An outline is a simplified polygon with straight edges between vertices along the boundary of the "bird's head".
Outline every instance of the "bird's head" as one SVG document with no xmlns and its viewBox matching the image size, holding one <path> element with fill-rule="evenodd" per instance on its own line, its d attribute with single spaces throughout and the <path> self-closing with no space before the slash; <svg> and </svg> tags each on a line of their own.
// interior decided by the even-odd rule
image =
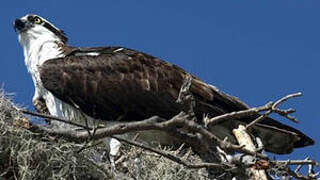
<svg viewBox="0 0 320 180">
<path fill-rule="evenodd" d="M 67 42 L 67 38 L 63 31 L 59 29 L 45 19 L 37 15 L 31 14 L 27 14 L 21 18 L 14 21 L 14 28 L 15 30 L 18 34 L 19 41 L 22 46 L 30 46 L 32 42 L 41 40 L 43 41 L 48 40 L 59 41 L 65 44 Z"/>
</svg>

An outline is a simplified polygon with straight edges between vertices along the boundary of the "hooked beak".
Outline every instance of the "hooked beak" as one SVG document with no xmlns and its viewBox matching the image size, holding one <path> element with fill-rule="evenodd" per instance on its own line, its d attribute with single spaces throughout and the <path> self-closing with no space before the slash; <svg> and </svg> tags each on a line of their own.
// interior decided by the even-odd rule
<svg viewBox="0 0 320 180">
<path fill-rule="evenodd" d="M 26 30 L 26 22 L 20 19 L 16 19 L 13 24 L 14 25 L 14 29 L 17 33 L 18 30 L 18 32 L 22 32 Z"/>
</svg>

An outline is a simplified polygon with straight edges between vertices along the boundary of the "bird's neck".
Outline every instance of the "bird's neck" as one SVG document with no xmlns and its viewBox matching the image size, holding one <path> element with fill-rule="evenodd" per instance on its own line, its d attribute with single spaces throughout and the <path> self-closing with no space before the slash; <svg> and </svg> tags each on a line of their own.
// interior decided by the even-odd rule
<svg viewBox="0 0 320 180">
<path fill-rule="evenodd" d="M 39 66 L 47 60 L 54 58 L 63 57 L 63 52 L 61 46 L 61 42 L 60 42 L 55 39 L 43 39 L 39 38 L 35 40 L 30 40 L 30 42 L 26 42 L 25 44 L 22 44 L 24 52 L 25 62 L 25 63 L 28 68 L 28 70 L 33 66 Z"/>
</svg>

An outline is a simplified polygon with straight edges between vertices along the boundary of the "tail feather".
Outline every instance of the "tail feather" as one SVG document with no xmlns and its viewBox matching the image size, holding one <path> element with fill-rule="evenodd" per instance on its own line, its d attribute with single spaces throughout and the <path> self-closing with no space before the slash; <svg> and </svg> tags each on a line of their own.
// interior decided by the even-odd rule
<svg viewBox="0 0 320 180">
<path fill-rule="evenodd" d="M 263 143 L 267 151 L 279 154 L 287 154 L 292 152 L 294 148 L 299 148 L 312 145 L 314 144 L 314 140 L 307 136 L 305 134 L 298 130 L 294 128 L 281 123 L 271 118 L 266 118 L 261 122 L 256 124 L 253 129 L 262 140 Z"/>
<path fill-rule="evenodd" d="M 313 139 L 312 139 L 300 131 L 294 128 L 284 124 L 271 118 L 268 117 L 260 122 L 254 125 L 252 129 L 252 133 L 256 136 L 260 137 L 264 145 L 266 151 L 278 154 L 287 154 L 293 151 L 294 148 L 298 148 L 313 145 L 314 143 Z M 212 117 L 220 115 L 226 113 L 248 109 L 250 107 L 244 103 L 237 98 L 224 93 L 218 90 L 216 87 L 209 85 L 211 89 L 213 97 L 211 100 L 203 101 L 197 104 L 198 106 L 199 114 L 205 113 Z M 227 121 L 217 125 L 214 125 L 217 127 L 210 127 L 212 132 L 216 134 L 221 138 L 223 138 L 227 136 L 230 141 L 236 143 L 236 141 L 232 134 L 232 129 L 237 128 L 239 124 L 245 125 L 251 122 L 259 116 L 258 112 L 257 114 L 245 118 Z"/>
</svg>

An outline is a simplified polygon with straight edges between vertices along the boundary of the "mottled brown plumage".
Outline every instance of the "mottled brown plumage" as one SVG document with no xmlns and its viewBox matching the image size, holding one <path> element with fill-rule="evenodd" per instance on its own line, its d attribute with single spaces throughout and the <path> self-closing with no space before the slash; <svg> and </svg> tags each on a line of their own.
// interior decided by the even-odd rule
<svg viewBox="0 0 320 180">
<path fill-rule="evenodd" d="M 92 48 L 74 48 L 65 46 L 65 51 L 66 57 L 53 59 L 47 61 L 40 67 L 40 75 L 43 86 L 63 101 L 79 109 L 86 114 L 96 119 L 109 120 L 129 120 L 136 121 L 145 119 L 155 115 L 165 118 L 171 118 L 182 110 L 180 105 L 175 102 L 179 94 L 179 91 L 185 77 L 186 73 L 183 69 L 154 57 L 137 51 L 118 47 Z M 204 114 L 212 117 L 226 113 L 236 111 L 247 109 L 249 107 L 236 98 L 223 93 L 193 76 L 191 91 L 196 100 L 195 112 L 198 118 L 202 118 Z M 261 137 L 266 147 L 266 150 L 277 153 L 287 153 L 292 151 L 293 147 L 301 147 L 313 144 L 313 140 L 297 130 L 272 119 L 268 118 L 257 124 L 254 128 L 257 135 Z M 259 115 L 243 119 L 231 121 L 222 124 L 229 132 L 225 132 L 231 134 L 231 129 L 236 127 L 240 123 L 249 123 Z M 281 137 L 277 138 L 272 136 L 283 136 L 284 142 L 278 142 Z M 96 55 L 85 55 L 88 53 L 99 53 Z"/>
</svg>

